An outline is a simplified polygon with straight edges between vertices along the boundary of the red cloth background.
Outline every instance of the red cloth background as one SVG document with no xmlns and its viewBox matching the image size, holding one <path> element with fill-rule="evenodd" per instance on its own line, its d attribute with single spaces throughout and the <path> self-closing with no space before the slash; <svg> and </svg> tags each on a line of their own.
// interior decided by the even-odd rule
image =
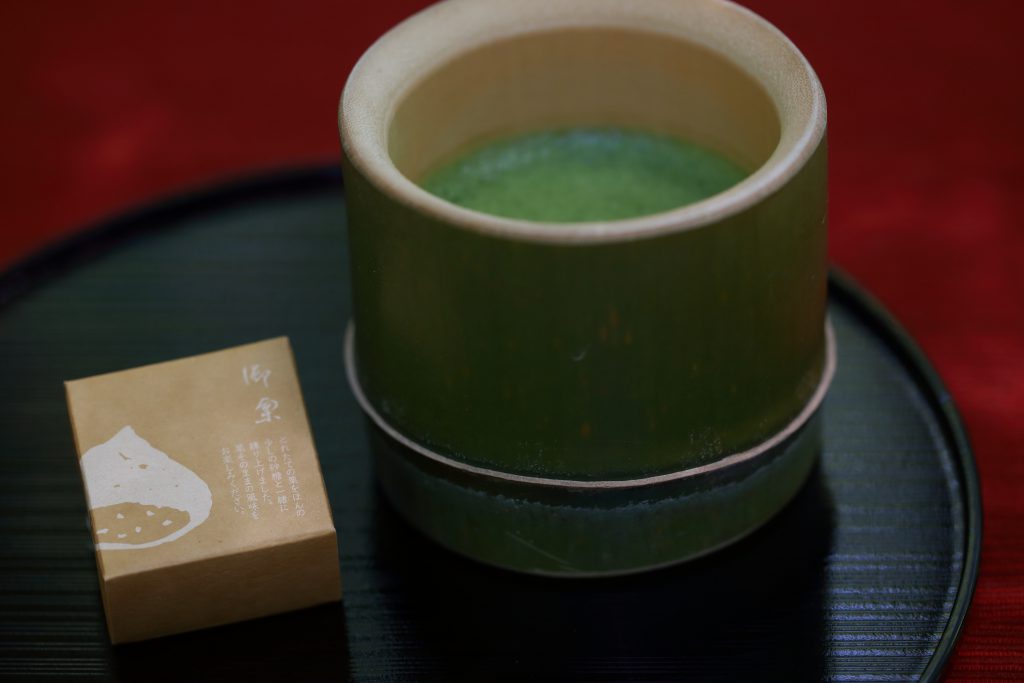
<svg viewBox="0 0 1024 683">
<path fill-rule="evenodd" d="M 949 680 L 1024 679 L 1024 406 L 1024 6 L 1015 0 L 864 0 L 839 4 L 804 0 L 748 0 L 746 4 L 779 26 L 801 47 L 822 78 L 829 102 L 831 171 L 831 258 L 875 293 L 917 338 L 950 387 L 971 432 L 982 477 L 986 522 L 981 576 L 968 626 L 949 671 Z M 427 3 L 423 0 L 382 0 L 378 3 L 325 1 L 221 3 L 208 1 L 71 3 L 51 1 L 4 3 L 0 15 L 5 57 L 0 61 L 2 158 L 0 268 L 85 223 L 148 200 L 239 173 L 338 158 L 335 110 L 340 88 L 357 57 L 382 31 Z"/>
</svg>

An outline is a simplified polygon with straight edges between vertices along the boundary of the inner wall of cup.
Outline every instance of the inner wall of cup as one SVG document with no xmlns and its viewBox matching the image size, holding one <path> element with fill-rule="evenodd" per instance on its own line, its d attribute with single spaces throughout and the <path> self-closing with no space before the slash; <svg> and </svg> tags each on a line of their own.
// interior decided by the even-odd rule
<svg viewBox="0 0 1024 683">
<path fill-rule="evenodd" d="M 462 53 L 433 70 L 406 90 L 395 109 L 388 132 L 388 152 L 397 169 L 414 182 L 420 182 L 428 172 L 489 141 L 523 133 L 580 126 L 612 126 L 640 129 L 695 142 L 721 154 L 751 172 L 765 163 L 779 144 L 781 129 L 779 114 L 767 92 L 751 76 L 723 56 L 681 38 L 651 32 L 606 28 L 572 28 L 515 36 Z"/>
</svg>

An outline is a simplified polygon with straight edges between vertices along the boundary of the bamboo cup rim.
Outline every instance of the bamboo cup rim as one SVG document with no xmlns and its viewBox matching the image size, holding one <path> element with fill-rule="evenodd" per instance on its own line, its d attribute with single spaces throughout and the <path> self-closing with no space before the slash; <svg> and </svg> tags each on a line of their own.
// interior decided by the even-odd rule
<svg viewBox="0 0 1024 683">
<path fill-rule="evenodd" d="M 628 4 L 617 0 L 516 0 L 447 0 L 414 15 L 381 37 L 359 60 L 345 85 L 339 108 L 339 128 L 346 156 L 357 170 L 392 199 L 447 224 L 484 235 L 524 241 L 560 244 L 590 244 L 632 240 L 703 227 L 742 212 L 777 191 L 799 172 L 822 141 L 826 127 L 826 103 L 820 82 L 807 60 L 786 36 L 755 13 L 726 0 L 650 0 Z M 620 29 L 676 39 L 710 51 L 749 76 L 766 91 L 779 117 L 779 141 L 766 161 L 743 181 L 707 199 L 665 212 L 623 220 L 552 224 L 495 216 L 460 207 L 428 193 L 400 171 L 389 154 L 389 131 L 403 96 L 440 66 L 495 42 L 542 32 L 565 29 Z"/>
</svg>

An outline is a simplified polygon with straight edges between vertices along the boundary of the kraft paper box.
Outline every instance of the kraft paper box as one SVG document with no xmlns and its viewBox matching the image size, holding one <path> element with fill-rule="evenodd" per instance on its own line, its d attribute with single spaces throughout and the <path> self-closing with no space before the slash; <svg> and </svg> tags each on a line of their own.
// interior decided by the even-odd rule
<svg viewBox="0 0 1024 683">
<path fill-rule="evenodd" d="M 279 338 L 222 351 L 65 383 L 67 399 L 86 492 L 109 634 L 115 644 L 238 621 L 337 600 L 341 595 L 336 536 L 288 340 Z"/>
</svg>

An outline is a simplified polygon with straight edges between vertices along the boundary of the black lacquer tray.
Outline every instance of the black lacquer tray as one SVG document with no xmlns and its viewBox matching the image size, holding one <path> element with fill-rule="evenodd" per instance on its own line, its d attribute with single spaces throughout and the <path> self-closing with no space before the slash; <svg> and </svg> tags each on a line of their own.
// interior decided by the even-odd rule
<svg viewBox="0 0 1024 683">
<path fill-rule="evenodd" d="M 982 511 L 975 467 L 960 420 L 938 378 L 899 327 L 849 280 L 832 275 L 830 310 L 838 341 L 838 373 L 825 406 L 826 449 L 807 486 L 781 514 L 753 536 L 715 555 L 675 568 L 619 579 L 561 580 L 523 576 L 481 566 L 439 548 L 416 533 L 384 501 L 373 480 L 364 421 L 345 383 L 342 342 L 349 311 L 344 195 L 338 172 L 316 168 L 242 182 L 170 200 L 101 225 L 3 275 L 0 286 L 0 676 L 25 679 L 214 680 L 554 680 L 934 680 L 950 655 L 969 605 L 977 572 Z M 345 603 L 134 645 L 110 647 L 106 635 L 83 496 L 61 382 L 285 334 L 292 340 L 339 535 Z"/>
</svg>

